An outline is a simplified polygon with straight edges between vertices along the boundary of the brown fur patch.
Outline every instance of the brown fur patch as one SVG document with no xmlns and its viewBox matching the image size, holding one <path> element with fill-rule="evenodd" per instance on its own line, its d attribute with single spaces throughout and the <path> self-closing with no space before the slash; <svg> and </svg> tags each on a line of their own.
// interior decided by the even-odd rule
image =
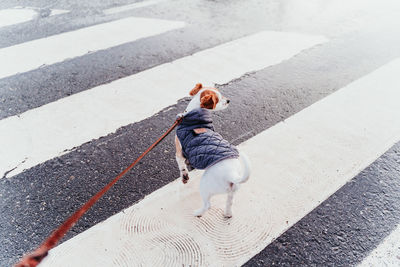
<svg viewBox="0 0 400 267">
<path fill-rule="evenodd" d="M 201 93 L 200 98 L 200 107 L 203 108 L 210 109 L 214 109 L 216 106 L 219 100 L 217 95 L 214 91 L 210 90 L 205 90 Z"/>
<path fill-rule="evenodd" d="M 205 128 L 197 128 L 192 130 L 197 134 L 199 134 L 207 132 L 207 129 Z"/>
<path fill-rule="evenodd" d="M 197 85 L 191 90 L 189 94 L 192 96 L 196 95 L 203 87 L 201 83 L 197 83 L 199 84 L 195 84 Z"/>
</svg>

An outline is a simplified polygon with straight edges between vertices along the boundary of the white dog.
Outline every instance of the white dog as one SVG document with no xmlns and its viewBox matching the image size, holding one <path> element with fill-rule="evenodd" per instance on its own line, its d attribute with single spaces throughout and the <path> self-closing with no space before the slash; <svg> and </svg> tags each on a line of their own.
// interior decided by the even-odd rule
<svg viewBox="0 0 400 267">
<path fill-rule="evenodd" d="M 215 132 L 212 123 L 210 112 L 225 109 L 229 105 L 229 100 L 222 96 L 216 88 L 204 87 L 199 83 L 189 93 L 193 97 L 184 112 L 177 115 L 184 118 L 176 131 L 175 141 L 176 149 L 176 157 L 183 183 L 186 183 L 189 178 L 188 173 L 187 163 L 196 169 L 206 169 L 200 181 L 200 194 L 203 200 L 203 207 L 195 211 L 194 215 L 200 217 L 210 208 L 210 199 L 214 194 L 228 193 L 224 216 L 230 218 L 232 215 L 232 202 L 234 193 L 238 190 L 240 183 L 244 183 L 249 179 L 250 171 L 250 162 L 246 155 L 240 152 L 232 145 Z"/>
</svg>

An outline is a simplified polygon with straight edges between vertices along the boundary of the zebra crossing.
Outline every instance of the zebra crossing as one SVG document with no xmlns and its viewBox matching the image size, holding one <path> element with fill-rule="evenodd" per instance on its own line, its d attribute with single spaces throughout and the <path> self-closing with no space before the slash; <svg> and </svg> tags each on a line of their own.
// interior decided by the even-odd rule
<svg viewBox="0 0 400 267">
<path fill-rule="evenodd" d="M 108 48 L 164 32 L 170 30 L 176 29 L 184 26 L 183 22 L 166 21 L 153 19 L 137 18 L 131 17 L 82 29 L 28 42 L 5 48 L 0 50 L 0 60 L 3 62 L 11 62 L 7 66 L 3 66 L 0 70 L 0 78 L 2 78 L 35 69 L 43 65 L 50 65 L 64 60 L 68 58 L 80 56 L 87 53 Z M 79 45 L 73 45 L 76 40 L 79 40 Z M 36 51 L 33 55 L 31 51 Z M 104 38 L 109 36 L 113 38 Z"/>
<path fill-rule="evenodd" d="M 216 266 L 263 265 L 275 256 L 262 254 L 278 244 L 279 240 L 330 199 L 391 150 L 395 151 L 392 157 L 398 163 L 397 144 L 400 140 L 398 73 L 400 69 L 398 50 L 390 49 L 380 57 L 372 55 L 367 69 L 356 70 L 359 75 L 343 69 L 349 80 L 343 84 L 321 77 L 309 83 L 327 83 L 333 87 L 329 90 L 315 88 L 305 93 L 298 89 L 292 97 L 290 87 L 296 88 L 296 81 L 307 78 L 299 64 L 309 59 L 311 73 L 321 71 L 313 57 L 325 60 L 324 53 L 337 42 L 324 35 L 288 31 L 260 30 L 205 48 L 199 48 L 190 55 L 178 55 L 170 61 L 59 99 L 0 120 L 0 159 L 1 235 L 0 262 L 9 265 L 36 246 L 61 222 L 104 184 L 142 152 L 155 136 L 170 124 L 187 103 L 186 93 L 197 82 L 216 85 L 233 101 L 228 110 L 215 114 L 217 130 L 250 156 L 254 169 L 250 181 L 242 186 L 235 200 L 232 220 L 224 220 L 221 215 L 223 196 L 213 199 L 213 208 L 201 219 L 190 216 L 200 202 L 197 189 L 201 171 L 193 171 L 189 185 L 180 184 L 174 162 L 172 136 L 168 139 L 87 214 L 60 245 L 51 251 L 42 266 Z M 85 59 L 91 53 L 116 49 L 122 44 L 138 42 L 156 42 L 159 35 L 193 30 L 189 21 L 127 16 L 103 23 L 6 47 L 0 48 L 0 61 L 12 64 L 0 64 L 0 79 L 16 78 L 45 64 L 50 72 L 54 65 L 62 65 L 75 58 Z M 131 9 L 150 8 L 158 4 L 166 5 L 167 1 L 149 1 L 104 9 L 104 14 L 124 14 Z M 368 259 L 366 255 L 391 233 L 388 229 L 386 235 L 370 243 L 356 259 L 364 265 L 388 262 L 387 257 Z M 399 205 L 391 198 L 393 219 L 387 228 L 394 229 L 399 220 Z M 381 245 L 373 254 L 385 255 L 388 246 Z M 303 265 L 313 265 L 309 258 L 302 258 Z M 395 243 L 399 236 L 394 232 L 390 244 Z M 326 264 L 341 265 L 327 260 Z M 397 264 L 395 255 L 390 262 Z M 72 45 L 78 39 L 80 44 Z"/>
<path fill-rule="evenodd" d="M 14 169 L 8 175 L 17 174 L 25 168 L 31 167 L 59 155 L 92 139 L 101 137 L 113 132 L 121 127 L 143 119 L 172 104 L 178 99 L 187 96 L 187 89 L 200 80 L 207 84 L 224 84 L 249 72 L 264 68 L 291 57 L 303 49 L 325 41 L 325 37 L 271 32 L 262 32 L 217 47 L 205 50 L 169 63 L 163 64 L 146 71 L 115 81 L 109 84 L 99 86 L 15 116 L 2 120 L 0 128 L 6 137 L 2 140 L 0 145 L 5 148 L 11 146 L 15 152 L 15 158 L 5 154 L 1 159 L 2 164 L 0 172 L 4 174 L 9 170 Z M 275 49 L 278 44 L 282 47 L 280 52 L 273 55 L 259 56 L 264 48 Z M 27 131 L 27 127 L 34 129 L 37 124 L 48 124 L 37 131 Z M 135 92 L 131 88 L 155 88 L 148 91 L 139 90 Z M 231 61 L 240 63 L 225 68 Z M 46 153 L 40 149 L 48 146 Z M 236 55 L 231 59 L 227 56 Z M 21 133 L 20 138 L 15 133 Z M 80 110 L 74 111 L 78 106 Z M 141 98 L 140 102 L 135 100 Z"/>
<path fill-rule="evenodd" d="M 197 193 L 198 183 L 183 187 L 179 179 L 157 191 L 144 200 L 61 245 L 45 262 L 49 266 L 58 266 L 65 262 L 69 262 L 73 266 L 128 264 L 133 261 L 138 265 L 161 265 L 165 259 L 167 265 L 218 265 L 235 266 L 243 264 L 288 228 L 348 181 L 399 140 L 400 124 L 393 123 L 400 117 L 400 110 L 396 99 L 399 95 L 395 81 L 400 64 L 400 60 L 396 60 L 373 73 L 336 92 L 275 126 L 239 145 L 239 149 L 246 152 L 252 159 L 253 170 L 252 179 L 237 195 L 234 212 L 238 219 L 228 220 L 221 220 L 224 199 L 219 198 L 215 200 L 213 209 L 201 219 L 191 216 L 191 209 L 201 202 Z M 390 117 L 383 126 L 376 109 L 370 108 L 374 103 L 378 109 L 384 104 L 387 113 Z M 366 92 L 368 97 L 355 107 L 350 99 L 361 99 Z M 182 242 L 182 252 L 176 257 L 177 252 L 173 242 Z M 99 243 L 104 253 L 95 256 Z M 280 206 L 280 210 L 269 210 L 271 206 Z M 268 151 L 259 148 L 261 143 L 268 147 Z M 198 181 L 201 176 L 196 173 L 193 180 Z M 256 220 L 247 226 L 249 217 Z M 83 252 L 79 246 L 88 248 Z M 202 235 L 191 234 L 199 231 Z M 349 118 L 348 113 L 354 114 Z M 341 109 L 335 110 L 338 105 Z M 136 254 L 141 255 L 136 259 Z"/>
</svg>

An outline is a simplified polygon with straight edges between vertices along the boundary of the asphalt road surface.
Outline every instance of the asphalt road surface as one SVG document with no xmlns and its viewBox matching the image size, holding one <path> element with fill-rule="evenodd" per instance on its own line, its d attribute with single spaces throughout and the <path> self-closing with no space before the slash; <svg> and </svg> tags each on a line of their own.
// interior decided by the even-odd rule
<svg viewBox="0 0 400 267">
<path fill-rule="evenodd" d="M 23 255 L 33 250 L 63 221 L 128 165 L 169 127 L 190 101 L 188 93 L 197 82 L 216 87 L 232 101 L 228 109 L 212 114 L 216 130 L 251 158 L 253 169 L 249 182 L 243 184 L 234 199 L 232 219 L 223 219 L 223 196 L 216 197 L 210 210 L 201 218 L 192 217 L 192 211 L 201 204 L 197 189 L 201 171 L 193 171 L 188 185 L 181 185 L 175 157 L 174 136 L 170 135 L 120 181 L 72 228 L 44 262 L 45 266 L 400 266 L 400 5 L 397 1 L 327 0 L 298 1 L 146 0 L 137 2 L 126 0 L 93 1 L 3 0 L 0 7 L 0 266 L 12 266 Z"/>
</svg>

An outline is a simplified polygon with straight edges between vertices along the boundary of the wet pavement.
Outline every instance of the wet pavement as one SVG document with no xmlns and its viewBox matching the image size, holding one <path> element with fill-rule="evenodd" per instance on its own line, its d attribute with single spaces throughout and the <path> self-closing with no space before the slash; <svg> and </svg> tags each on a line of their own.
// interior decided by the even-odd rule
<svg viewBox="0 0 400 267">
<path fill-rule="evenodd" d="M 188 25 L 184 28 L 99 51 L 27 72 L 0 79 L 0 119 L 7 118 L 92 88 L 192 54 L 196 52 L 264 30 L 293 32 L 323 35 L 330 41 L 306 50 L 284 62 L 245 75 L 228 83 L 216 85 L 232 102 L 229 109 L 214 115 L 216 128 L 230 141 L 237 145 L 298 112 L 363 76 L 400 56 L 400 5 L 393 1 L 347 1 L 345 5 L 339 1 L 190 1 L 165 1 L 149 7 L 108 15 L 102 12 L 107 8 L 132 3 L 132 1 L 102 1 L 98 3 L 83 3 L 79 1 L 7 1 L 0 2 L 0 9 L 26 5 L 43 9 L 67 9 L 68 13 L 53 17 L 39 16 L 34 20 L 0 29 L 0 49 L 37 39 L 131 16 L 181 21 Z M 63 220 L 123 169 L 163 131 L 168 128 L 175 117 L 188 104 L 188 97 L 144 120 L 127 125 L 108 135 L 83 144 L 62 156 L 52 159 L 12 177 L 0 179 L 0 238 L 2 242 L 0 249 L 0 265 L 10 265 L 23 254 L 37 246 Z M 344 266 L 358 263 L 399 223 L 398 164 L 398 143 L 383 156 L 247 263 L 248 266 L 257 266 L 330 265 Z M 153 151 L 85 215 L 64 239 L 68 239 L 130 206 L 178 177 L 173 146 L 173 136 L 169 137 Z"/>
</svg>

